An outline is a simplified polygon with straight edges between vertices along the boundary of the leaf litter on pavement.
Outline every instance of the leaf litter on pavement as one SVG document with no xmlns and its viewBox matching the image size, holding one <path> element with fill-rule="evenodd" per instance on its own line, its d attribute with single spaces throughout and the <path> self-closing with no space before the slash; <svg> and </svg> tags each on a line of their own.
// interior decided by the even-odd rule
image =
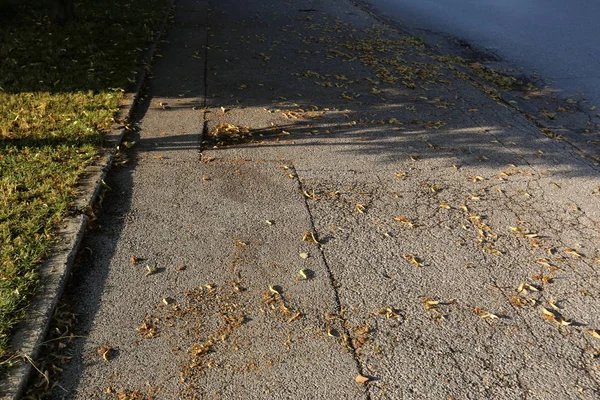
<svg viewBox="0 0 600 400">
<path fill-rule="evenodd" d="M 401 239 L 394 241 L 396 258 L 413 266 L 425 267 L 421 254 L 427 259 L 427 268 L 413 268 L 420 271 L 434 270 L 439 257 L 434 250 L 418 248 L 408 250 L 401 242 L 409 239 L 411 234 L 426 235 L 428 230 L 440 235 L 455 235 L 460 246 L 476 249 L 481 258 L 466 261 L 487 271 L 502 263 L 514 268 L 514 281 L 505 284 L 513 292 L 502 300 L 518 314 L 533 315 L 528 308 L 541 310 L 541 321 L 550 322 L 570 332 L 586 332 L 593 338 L 600 339 L 600 333 L 591 327 L 583 330 L 564 317 L 554 298 L 544 303 L 542 296 L 547 292 L 564 299 L 567 295 L 553 289 L 551 285 L 565 277 L 541 271 L 534 275 L 529 271 L 540 266 L 552 271 L 576 270 L 571 262 L 585 262 L 586 255 L 550 236 L 542 235 L 543 223 L 530 229 L 513 222 L 516 227 L 501 226 L 486 205 L 490 199 L 507 199 L 525 209 L 521 202 L 507 197 L 508 188 L 525 199 L 537 199 L 527 189 L 510 186 L 519 179 L 530 182 L 537 178 L 532 172 L 522 171 L 513 163 L 492 173 L 482 173 L 477 163 L 493 161 L 493 155 L 477 154 L 477 162 L 448 163 L 447 170 L 462 174 L 460 186 L 431 181 L 418 185 L 410 180 L 424 173 L 425 166 L 393 174 L 393 178 L 403 185 L 404 192 L 394 192 L 398 205 L 403 195 L 417 193 L 420 198 L 416 205 L 429 205 L 429 213 L 417 212 L 399 216 L 403 211 L 380 218 L 384 226 Z M 300 80 L 313 80 L 316 89 L 337 91 L 340 103 L 317 107 L 318 111 L 302 104 L 270 109 L 272 113 L 292 121 L 292 127 L 303 126 L 311 134 L 316 134 L 323 117 L 345 110 L 345 128 L 376 126 L 401 135 L 406 126 L 415 127 L 424 135 L 431 131 L 451 134 L 445 119 L 452 112 L 459 112 L 459 96 L 452 88 L 451 79 L 472 80 L 458 66 L 467 68 L 504 89 L 512 89 L 520 84 L 517 80 L 492 70 L 479 63 L 468 63 L 464 58 L 432 56 L 420 40 L 374 29 L 358 32 L 340 21 L 309 29 L 320 29 L 324 36 L 303 36 L 308 51 L 323 50 L 319 54 L 331 62 L 344 64 L 338 74 L 307 70 L 293 74 Z M 188 346 L 188 362 L 181 368 L 181 379 L 192 392 L 207 369 L 220 368 L 215 356 L 221 348 L 234 348 L 232 339 L 245 322 L 248 310 L 238 304 L 243 289 L 232 286 L 209 285 L 188 290 L 182 301 L 160 305 L 161 317 L 147 315 L 137 332 L 143 337 L 154 338 L 184 322 L 186 329 L 204 329 L 202 321 L 210 314 L 218 315 L 216 329 L 202 332 L 201 339 Z M 419 304 L 436 320 L 445 321 L 448 314 L 441 308 L 450 303 L 471 315 L 464 324 L 477 324 L 477 318 L 488 321 L 491 331 L 509 315 L 499 306 L 473 304 L 469 301 L 443 301 L 436 297 L 416 297 L 403 300 Z M 379 217 L 375 203 L 343 199 L 348 192 L 331 187 L 323 190 L 301 190 L 310 210 L 343 200 L 349 202 L 340 215 L 366 215 L 351 220 L 363 230 L 371 229 L 365 219 Z M 261 311 L 289 324 L 302 318 L 302 313 L 294 308 L 286 297 L 284 288 L 270 284 L 259 299 Z M 205 144 L 220 147 L 254 142 L 254 129 L 233 123 L 220 123 L 209 133 Z M 386 90 L 401 90 L 402 96 L 415 104 L 377 115 L 361 115 L 365 111 L 347 110 L 368 102 L 365 96 L 386 96 Z M 364 322 L 346 336 L 342 329 L 328 325 L 337 318 L 326 318 L 326 328 L 322 330 L 327 336 L 339 338 L 351 348 L 364 350 L 366 341 L 375 341 L 376 334 Z M 405 158 L 412 165 L 427 164 L 429 153 L 446 150 L 424 139 L 418 151 L 411 150 Z M 370 313 L 369 318 L 397 321 L 410 318 L 397 308 L 388 305 Z M 325 235 L 318 228 L 301 236 L 301 241 L 321 245 L 317 238 Z M 298 270 L 298 284 L 308 284 L 308 269 Z M 486 299 L 486 288 L 470 287 L 469 293 Z M 262 51 L 256 56 L 262 63 L 273 62 L 273 56 Z M 527 247 L 530 258 L 515 260 L 512 255 Z M 431 110 L 433 117 L 421 120 L 409 115 Z M 283 169 L 290 180 L 299 178 L 294 169 L 284 165 Z M 490 87 L 485 90 L 493 98 L 500 101 L 498 89 Z M 471 154 L 472 148 L 447 150 L 457 154 Z M 357 374 L 356 383 L 369 383 L 371 378 Z M 467 113 L 480 115 L 483 110 L 469 107 Z M 444 231 L 441 224 L 454 225 L 457 229 Z M 352 71 L 346 66 L 358 64 L 365 68 Z M 568 258 L 550 251 L 559 247 Z M 298 253 L 302 260 L 308 259 L 308 253 Z M 502 142 L 489 134 L 490 139 L 498 145 Z M 273 101 L 287 101 L 289 95 Z M 522 271 L 513 265 L 523 263 Z M 361 132 L 361 141 L 368 140 Z M 390 300 L 384 297 L 382 304 Z"/>
</svg>

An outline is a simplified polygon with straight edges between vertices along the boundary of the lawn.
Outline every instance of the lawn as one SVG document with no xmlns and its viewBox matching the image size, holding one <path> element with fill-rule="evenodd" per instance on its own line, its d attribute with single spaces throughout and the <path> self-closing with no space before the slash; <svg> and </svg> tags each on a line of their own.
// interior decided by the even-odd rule
<svg viewBox="0 0 600 400">
<path fill-rule="evenodd" d="M 112 125 L 115 111 L 125 89 L 131 85 L 144 47 L 158 26 L 167 0 L 128 0 L 112 1 L 82 0 L 75 3 L 76 20 L 67 26 L 59 26 L 51 22 L 48 16 L 48 2 L 36 0 L 0 0 L 0 360 L 10 354 L 8 343 L 13 326 L 24 317 L 29 301 L 39 285 L 38 268 L 49 252 L 59 224 L 73 209 L 73 201 L 77 194 L 77 183 L 86 167 L 98 157 L 103 136 Z"/>
</svg>

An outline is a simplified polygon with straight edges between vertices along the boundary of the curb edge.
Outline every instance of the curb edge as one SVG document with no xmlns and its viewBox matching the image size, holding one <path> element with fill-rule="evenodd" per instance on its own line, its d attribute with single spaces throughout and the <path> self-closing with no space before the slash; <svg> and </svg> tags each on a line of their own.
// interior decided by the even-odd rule
<svg viewBox="0 0 600 400">
<path fill-rule="evenodd" d="M 18 350 L 20 361 L 8 370 L 0 382 L 0 400 L 17 400 L 23 396 L 34 368 L 31 363 L 38 357 L 57 305 L 64 291 L 77 254 L 80 248 L 89 220 L 84 211 L 96 203 L 102 190 L 103 182 L 111 168 L 113 159 L 126 131 L 124 122 L 130 121 L 133 117 L 136 106 L 145 83 L 159 43 L 165 33 L 169 16 L 174 6 L 175 0 L 168 0 L 158 29 L 141 59 L 135 86 L 132 91 L 126 93 L 115 114 L 117 121 L 104 137 L 106 145 L 101 148 L 101 154 L 98 160 L 87 167 L 77 187 L 81 194 L 75 200 L 78 215 L 68 216 L 63 220 L 57 234 L 56 242 L 51 246 L 50 255 L 43 263 L 39 271 L 40 289 L 33 297 L 27 311 L 27 316 L 17 327 L 13 333 L 11 347 Z"/>
</svg>

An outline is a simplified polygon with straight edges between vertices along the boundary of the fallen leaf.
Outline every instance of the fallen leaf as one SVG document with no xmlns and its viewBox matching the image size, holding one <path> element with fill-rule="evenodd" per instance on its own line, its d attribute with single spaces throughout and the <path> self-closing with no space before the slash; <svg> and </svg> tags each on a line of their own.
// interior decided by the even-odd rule
<svg viewBox="0 0 600 400">
<path fill-rule="evenodd" d="M 307 253 L 300 253 L 299 256 L 303 259 L 307 259 L 309 256 L 309 254 Z"/>
<path fill-rule="evenodd" d="M 597 329 L 592 329 L 586 328 L 586 331 L 592 336 L 597 339 L 600 339 L 600 331 L 596 330 Z"/>
<path fill-rule="evenodd" d="M 360 374 L 355 377 L 355 380 L 357 383 L 364 384 L 368 383 L 371 379 L 368 377 L 366 377 Z"/>
<path fill-rule="evenodd" d="M 280 293 L 277 289 L 277 288 L 271 285 L 269 285 L 269 291 L 275 294 L 280 294 Z"/>
<path fill-rule="evenodd" d="M 541 290 L 535 286 L 531 285 L 527 283 L 521 283 L 517 289 L 517 293 L 518 291 L 519 293 L 527 290 L 535 292 L 539 292 Z"/>
<path fill-rule="evenodd" d="M 390 307 L 386 307 L 379 310 L 374 314 L 379 315 L 384 315 L 389 319 L 400 319 L 400 315 L 394 308 Z"/>
<path fill-rule="evenodd" d="M 419 258 L 414 255 L 408 254 L 403 254 L 403 257 L 410 263 L 418 267 L 422 267 L 424 265 L 420 260 Z"/>
<path fill-rule="evenodd" d="M 103 347 L 102 347 L 97 350 L 98 354 L 101 355 L 102 359 L 106 362 L 108 362 L 113 351 L 113 349 L 111 346 L 107 345 Z"/>
<path fill-rule="evenodd" d="M 574 256 L 579 258 L 583 258 L 583 255 L 579 253 L 573 249 L 569 248 L 568 248 L 564 250 L 566 253 Z"/>
<path fill-rule="evenodd" d="M 552 308 L 557 311 L 560 311 L 560 308 L 556 305 L 556 301 L 552 296 L 548 302 L 548 303 L 550 306 Z"/>
<path fill-rule="evenodd" d="M 317 199 L 314 193 L 314 191 L 311 193 L 310 193 L 305 190 L 303 191 L 303 195 L 307 198 L 311 200 L 315 200 Z"/>
<path fill-rule="evenodd" d="M 414 228 L 414 223 L 407 218 L 403 216 L 401 216 L 394 218 L 394 221 L 399 222 L 408 226 L 411 228 Z"/>
<path fill-rule="evenodd" d="M 315 236 L 313 232 L 306 232 L 303 237 L 303 241 L 316 244 L 321 244 L 315 237 Z"/>
<path fill-rule="evenodd" d="M 305 280 L 309 279 L 308 278 L 308 277 L 304 269 L 303 269 L 299 271 L 299 275 Z"/>
<path fill-rule="evenodd" d="M 553 283 L 554 277 L 555 276 L 549 275 L 536 275 L 532 276 L 533 279 L 541 281 L 545 284 L 548 284 Z"/>
<path fill-rule="evenodd" d="M 303 316 L 302 315 L 300 312 L 296 312 L 293 316 L 288 319 L 288 323 L 289 323 Z"/>
<path fill-rule="evenodd" d="M 154 266 L 155 267 L 152 267 L 148 265 L 146 265 L 147 272 L 146 275 L 147 276 L 151 275 L 157 272 L 158 272 L 158 268 Z"/>
<path fill-rule="evenodd" d="M 365 206 L 359 203 L 358 202 L 355 206 L 356 211 L 362 214 L 364 214 L 366 210 Z"/>
<path fill-rule="evenodd" d="M 499 317 L 498 315 L 488 312 L 480 308 L 475 308 L 474 311 L 474 313 L 478 315 L 481 319 L 498 319 Z"/>
</svg>

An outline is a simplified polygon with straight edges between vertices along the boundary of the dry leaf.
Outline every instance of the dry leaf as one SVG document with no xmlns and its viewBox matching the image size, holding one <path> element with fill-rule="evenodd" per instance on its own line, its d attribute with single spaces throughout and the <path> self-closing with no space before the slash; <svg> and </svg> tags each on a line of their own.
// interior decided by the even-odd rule
<svg viewBox="0 0 600 400">
<path fill-rule="evenodd" d="M 305 190 L 303 191 L 303 195 L 307 198 L 311 200 L 315 200 L 317 199 L 314 193 L 314 191 L 311 193 L 310 193 Z"/>
<path fill-rule="evenodd" d="M 517 293 L 518 291 L 519 293 L 527 290 L 535 292 L 539 292 L 540 290 L 540 289 L 534 286 L 527 283 L 521 283 L 517 289 Z"/>
<path fill-rule="evenodd" d="M 545 284 L 548 284 L 553 283 L 554 277 L 554 276 L 539 275 L 536 275 L 532 276 L 533 279 L 541 281 Z"/>
<path fill-rule="evenodd" d="M 568 248 L 564 250 L 566 253 L 572 255 L 576 257 L 581 258 L 584 256 L 573 249 L 569 248 Z"/>
<path fill-rule="evenodd" d="M 299 256 L 303 259 L 307 259 L 309 256 L 309 254 L 307 253 L 300 253 Z"/>
<path fill-rule="evenodd" d="M 98 354 L 101 355 L 102 359 L 106 362 L 108 362 L 113 351 L 112 347 L 108 345 L 107 345 L 103 347 L 102 347 L 97 350 Z"/>
<path fill-rule="evenodd" d="M 309 279 L 308 278 L 308 277 L 304 269 L 303 269 L 299 271 L 299 275 L 305 280 Z"/>
<path fill-rule="evenodd" d="M 418 267 L 422 267 L 424 265 L 420 260 L 419 258 L 414 255 L 408 254 L 403 254 L 403 257 L 410 263 Z"/>
<path fill-rule="evenodd" d="M 277 289 L 277 288 L 271 285 L 269 285 L 269 291 L 275 294 L 280 294 L 280 293 Z"/>
<path fill-rule="evenodd" d="M 314 233 L 310 232 L 306 232 L 303 237 L 303 241 L 316 244 L 321 244 L 315 237 Z"/>
<path fill-rule="evenodd" d="M 592 336 L 597 339 L 600 339 L 600 331 L 596 330 L 597 329 L 592 329 L 586 328 L 586 331 Z"/>
<path fill-rule="evenodd" d="M 478 315 L 480 318 L 485 319 L 498 319 L 499 317 L 498 315 L 488 312 L 480 308 L 475 308 L 474 311 L 474 313 Z"/>
<path fill-rule="evenodd" d="M 151 267 L 148 265 L 146 265 L 147 272 L 146 275 L 147 276 L 151 275 L 157 272 L 158 272 L 158 268 L 156 266 L 152 267 Z"/>
<path fill-rule="evenodd" d="M 400 216 L 393 219 L 396 221 L 406 225 L 410 227 L 410 228 L 414 228 L 415 225 L 414 225 L 412 221 L 411 221 L 407 218 L 403 216 Z"/>
<path fill-rule="evenodd" d="M 357 383 L 364 384 L 368 383 L 370 380 L 370 378 L 359 374 L 355 378 L 355 380 Z"/>
<path fill-rule="evenodd" d="M 362 214 L 364 214 L 366 210 L 365 206 L 361 204 L 357 203 L 355 206 L 356 211 Z"/>
<path fill-rule="evenodd" d="M 288 319 L 288 323 L 289 323 L 295 320 L 296 319 L 300 318 L 303 315 L 299 312 L 296 312 L 293 316 Z"/>
<path fill-rule="evenodd" d="M 451 209 L 451 206 L 445 203 L 441 203 L 440 206 L 442 208 L 447 209 Z"/>
<path fill-rule="evenodd" d="M 374 314 L 379 315 L 384 315 L 389 319 L 400 319 L 400 315 L 394 308 L 390 307 L 386 307 L 379 310 Z"/>
<path fill-rule="evenodd" d="M 550 306 L 552 308 L 557 311 L 560 311 L 560 308 L 556 305 L 556 301 L 552 296 L 548 302 L 548 303 Z"/>
</svg>

